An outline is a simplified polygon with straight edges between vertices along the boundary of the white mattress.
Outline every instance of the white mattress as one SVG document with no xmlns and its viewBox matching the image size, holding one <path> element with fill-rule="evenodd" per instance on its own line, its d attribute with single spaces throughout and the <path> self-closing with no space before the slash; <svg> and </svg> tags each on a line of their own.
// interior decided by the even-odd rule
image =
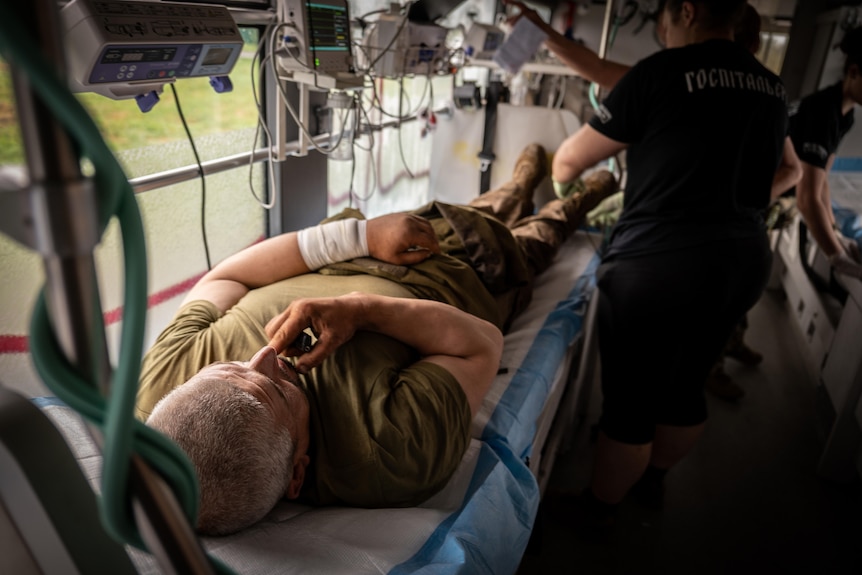
<svg viewBox="0 0 862 575">
<path fill-rule="evenodd" d="M 505 340 L 503 367 L 474 422 L 471 442 L 460 466 L 445 489 L 417 508 L 399 509 L 313 508 L 283 501 L 261 522 L 233 536 L 203 539 L 206 549 L 241 574 L 298 574 L 355 575 L 365 573 L 484 573 L 497 575 L 515 572 L 528 541 L 540 498 L 536 477 L 524 461 L 540 451 L 566 382 L 574 342 L 584 333 L 584 318 L 593 289 L 599 237 L 579 232 L 563 246 L 552 268 L 541 276 L 528 310 L 516 320 Z M 90 481 L 97 482 L 100 471 L 98 454 L 75 425 L 67 408 L 50 401 L 39 404 L 74 440 L 74 446 Z M 131 549 L 132 557 L 140 573 L 160 573 L 158 565 L 148 554 Z"/>
<path fill-rule="evenodd" d="M 830 193 L 832 200 L 836 223 L 844 236 L 856 239 L 862 248 L 862 172 L 847 171 L 843 172 L 834 172 L 829 172 Z"/>
</svg>

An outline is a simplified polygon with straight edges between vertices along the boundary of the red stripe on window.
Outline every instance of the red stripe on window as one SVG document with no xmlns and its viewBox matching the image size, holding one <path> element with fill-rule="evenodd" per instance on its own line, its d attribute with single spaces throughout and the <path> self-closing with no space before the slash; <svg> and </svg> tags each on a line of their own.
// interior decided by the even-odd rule
<svg viewBox="0 0 862 575">
<path fill-rule="evenodd" d="M 190 290 L 204 274 L 203 273 L 176 284 L 149 296 L 148 299 L 148 309 L 158 305 L 167 301 Z M 24 335 L 0 335 L 0 355 L 4 354 L 25 353 L 29 352 L 28 336 Z M 104 321 L 106 326 L 111 325 L 121 320 L 123 316 L 123 306 L 103 313 Z"/>
<path fill-rule="evenodd" d="M 198 275 L 173 285 L 149 296 L 147 304 L 148 309 L 167 301 L 190 290 L 206 273 L 202 273 Z M 24 335 L 7 335 L 0 335 L 0 354 L 25 353 L 29 351 L 28 337 Z M 105 325 L 111 325 L 121 320 L 123 316 L 123 306 L 103 313 Z M 266 239 L 261 235 L 252 245 Z"/>
<path fill-rule="evenodd" d="M 147 306 L 149 309 L 188 291 L 203 277 L 204 272 L 194 277 L 188 279 L 149 296 Z M 123 306 L 105 312 L 104 317 L 105 325 L 111 325 L 121 320 L 123 315 Z"/>
<path fill-rule="evenodd" d="M 29 350 L 28 337 L 21 335 L 0 335 L 0 354 L 17 353 L 27 353 Z"/>
</svg>

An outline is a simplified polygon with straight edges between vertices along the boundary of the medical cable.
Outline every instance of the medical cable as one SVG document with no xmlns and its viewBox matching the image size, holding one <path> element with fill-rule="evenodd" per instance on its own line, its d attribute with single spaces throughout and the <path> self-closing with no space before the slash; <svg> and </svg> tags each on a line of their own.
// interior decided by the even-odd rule
<svg viewBox="0 0 862 575">
<path fill-rule="evenodd" d="M 325 148 L 313 144 L 314 139 L 308 131 L 305 125 L 301 122 L 297 113 L 290 102 L 286 93 L 283 83 L 279 77 L 275 55 L 275 41 L 279 30 L 287 25 L 286 23 L 281 23 L 274 28 L 270 38 L 269 55 L 269 63 L 272 72 L 276 80 L 275 83 L 279 94 L 283 103 L 296 124 L 308 141 L 312 143 L 315 150 L 325 155 L 331 154 L 337 147 L 340 143 L 340 135 L 338 142 L 333 146 Z"/>
<path fill-rule="evenodd" d="M 201 160 L 187 122 L 182 110 L 179 98 L 173 82 L 169 84 L 173 95 L 177 111 L 192 149 L 200 173 L 201 189 L 201 208 L 200 219 L 201 231 L 207 267 L 207 270 L 211 270 L 212 266 L 211 261 L 206 229 L 206 201 L 207 197 L 206 182 L 205 176 Z"/>
<path fill-rule="evenodd" d="M 361 70 L 362 73 L 369 73 L 377 63 L 389 50 L 401 34 L 408 21 L 409 17 L 408 11 L 414 2 L 409 2 L 402 6 L 404 14 L 402 21 L 401 21 L 397 30 L 386 46 L 379 52 L 374 60 L 370 62 L 370 63 L 365 70 Z"/>
<path fill-rule="evenodd" d="M 269 28 L 267 28 L 262 35 L 252 59 L 250 70 L 252 92 L 257 112 L 257 120 L 255 132 L 252 144 L 252 152 L 249 163 L 248 180 L 250 190 L 253 197 L 263 209 L 268 210 L 273 208 L 276 201 L 273 153 L 273 139 L 270 131 L 265 121 L 261 102 L 256 88 L 255 75 L 256 63 L 260 56 L 268 34 Z M 254 162 L 253 153 L 256 148 L 261 129 L 265 134 L 266 138 L 264 142 L 268 154 L 267 169 L 270 177 L 265 183 L 269 199 L 265 201 L 259 197 L 255 191 L 253 179 L 254 169 Z M 261 59 L 260 66 L 264 70 L 268 57 Z"/>
<path fill-rule="evenodd" d="M 357 144 L 357 140 L 354 139 L 354 153 L 352 169 L 350 192 L 350 205 L 352 208 L 352 200 L 354 196 L 359 201 L 367 201 L 372 197 L 379 182 L 375 163 L 374 162 L 374 149 L 376 141 L 374 137 L 373 130 L 369 130 L 369 147 L 365 148 Z M 357 147 L 362 150 L 368 152 L 369 156 L 369 163 L 371 167 L 371 171 L 373 178 L 374 185 L 370 186 L 371 192 L 364 196 L 357 194 L 353 185 L 353 173 L 355 169 L 356 156 L 355 151 Z M 370 125 L 370 119 L 365 109 L 360 104 L 359 108 L 365 116 Z M 357 122 L 359 121 L 357 113 Z"/>
<path fill-rule="evenodd" d="M 400 119 L 397 128 L 398 135 L 397 135 L 399 151 L 402 164 L 410 179 L 415 179 L 415 176 L 409 167 L 406 160 L 404 152 L 402 135 L 403 131 Z M 399 118 L 401 115 L 401 108 L 402 100 L 401 96 L 404 92 L 403 77 L 401 77 L 399 81 L 399 87 L 400 91 L 399 100 Z"/>
<path fill-rule="evenodd" d="M 133 416 L 143 345 L 147 303 L 147 279 L 146 250 L 142 220 L 133 191 L 123 170 L 106 144 L 92 119 L 45 60 L 40 50 L 25 33 L 15 13 L 4 6 L 0 6 L 0 50 L 6 59 L 28 73 L 28 80 L 43 102 L 77 144 L 79 154 L 91 161 L 94 169 L 93 177 L 99 203 L 99 229 L 103 231 L 114 215 L 119 221 L 124 257 L 124 320 L 122 324 L 118 365 L 111 375 L 111 391 L 109 400 L 99 393 L 96 385 L 84 380 L 70 364 L 57 341 L 48 312 L 44 285 L 40 290 L 31 319 L 31 353 L 38 372 L 50 389 L 63 401 L 101 429 L 103 436 L 102 492 L 98 497 L 101 518 L 107 532 L 116 540 L 146 549 L 133 518 L 129 485 L 129 463 L 133 448 L 151 464 L 170 485 L 190 522 L 196 519 L 198 486 L 193 467 L 183 452 L 167 438 L 140 422 Z M 216 558 L 209 558 L 220 573 L 233 573 Z"/>
<path fill-rule="evenodd" d="M 370 105 L 374 108 L 380 111 L 381 114 L 390 118 L 400 121 L 408 120 L 416 116 L 420 111 L 424 102 L 429 89 L 429 85 L 431 81 L 431 76 L 429 74 L 418 104 L 414 110 L 406 114 L 401 114 L 402 104 L 401 99 L 406 98 L 408 102 L 407 108 L 409 109 L 413 106 L 409 96 L 403 89 L 403 83 L 399 98 L 399 111 L 397 115 L 387 111 L 383 108 L 383 104 L 376 89 L 376 85 L 374 81 L 376 77 L 368 75 L 371 82 L 372 94 L 373 96 Z M 399 79 L 403 82 L 403 76 Z M 380 79 L 385 81 L 385 77 Z"/>
<path fill-rule="evenodd" d="M 366 148 L 358 144 L 357 138 L 354 138 L 354 147 L 357 147 L 362 150 L 369 152 L 372 150 L 375 144 L 374 131 L 374 126 L 371 122 L 368 112 L 362 104 L 361 99 L 361 95 L 355 96 L 355 101 L 357 108 L 364 116 L 366 120 L 366 125 L 368 129 L 369 141 L 369 147 Z M 355 119 L 357 123 L 355 133 L 360 133 L 361 125 L 359 118 L 359 114 L 357 114 Z"/>
<path fill-rule="evenodd" d="M 558 90 L 558 98 L 554 108 L 555 109 L 559 110 L 563 108 L 564 103 L 568 85 L 568 81 L 566 77 L 560 76 L 559 81 L 560 86 Z"/>
</svg>

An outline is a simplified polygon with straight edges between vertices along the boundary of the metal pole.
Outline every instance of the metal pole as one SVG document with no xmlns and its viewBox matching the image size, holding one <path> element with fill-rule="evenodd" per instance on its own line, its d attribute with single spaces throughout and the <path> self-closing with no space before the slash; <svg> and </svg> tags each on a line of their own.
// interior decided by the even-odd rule
<svg viewBox="0 0 862 575">
<path fill-rule="evenodd" d="M 602 59 L 606 59 L 607 53 L 609 46 L 609 41 L 611 21 L 613 10 L 614 0 L 607 0 L 599 49 L 598 52 L 598 56 Z M 601 89 L 597 85 L 596 90 L 596 96 L 599 100 L 601 93 Z"/>
<path fill-rule="evenodd" d="M 603 27 L 598 54 L 601 59 L 605 59 L 607 54 L 609 39 L 611 21 L 614 1 L 612 0 L 608 0 L 606 3 L 606 8 L 604 16 Z"/>
<path fill-rule="evenodd" d="M 36 247 L 43 256 L 46 276 L 46 295 L 55 333 L 68 359 L 86 379 L 96 381 L 102 392 L 107 395 L 111 371 L 98 292 L 93 249 L 99 240 L 98 217 L 95 193 L 90 183 L 81 173 L 75 146 L 61 126 L 31 87 L 24 73 L 12 65 L 12 77 L 32 193 L 31 204 Z M 142 534 L 166 573 L 212 573 L 212 567 L 164 481 L 135 455 L 130 472 L 132 485 L 144 488 L 134 505 L 144 507 Z M 62 78 L 65 70 L 57 4 L 55 0 L 34 0 L 15 4 L 19 14 L 35 35 L 46 59 L 54 64 Z"/>
<path fill-rule="evenodd" d="M 203 175 L 207 176 L 242 167 L 246 167 L 250 164 L 268 160 L 271 152 L 276 159 L 280 149 L 284 153 L 285 157 L 301 150 L 301 144 L 299 140 L 288 142 L 281 142 L 281 146 L 275 144 L 271 149 L 263 148 L 256 149 L 252 152 L 244 152 L 218 159 L 202 162 Z M 130 180 L 133 190 L 137 194 L 193 180 L 201 176 L 201 170 L 196 163 L 185 166 L 139 177 Z M 359 133 L 366 133 L 391 128 L 398 128 L 403 124 L 418 120 L 417 115 L 401 120 L 390 120 L 373 126 L 365 125 L 359 127 Z M 311 141 L 306 143 L 307 150 L 312 150 L 330 141 L 330 133 L 326 132 L 313 136 Z M 449 108 L 444 107 L 436 109 L 434 113 L 441 114 L 449 112 Z M 284 109 L 283 105 L 278 108 Z"/>
<path fill-rule="evenodd" d="M 97 299 L 92 296 L 97 288 L 92 250 L 98 240 L 96 228 L 98 220 L 92 190 L 81 174 L 73 144 L 45 106 L 33 93 L 25 74 L 12 66 L 12 77 L 31 188 L 35 190 L 31 202 L 35 233 L 35 248 L 43 255 L 47 289 L 46 297 L 56 335 L 64 352 L 73 362 L 84 377 L 104 383 L 108 381 L 110 370 Z M 47 60 L 63 63 L 56 9 L 49 0 L 20 4 L 19 10 L 35 30 Z M 37 9 L 42 4 L 41 18 Z"/>
</svg>

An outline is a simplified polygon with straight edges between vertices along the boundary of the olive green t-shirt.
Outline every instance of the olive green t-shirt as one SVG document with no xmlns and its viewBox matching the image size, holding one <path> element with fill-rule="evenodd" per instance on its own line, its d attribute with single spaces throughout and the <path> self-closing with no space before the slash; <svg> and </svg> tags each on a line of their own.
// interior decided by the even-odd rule
<svg viewBox="0 0 862 575">
<path fill-rule="evenodd" d="M 389 337 L 370 332 L 359 332 L 301 381 L 311 406 L 311 461 L 302 496 L 311 503 L 382 507 L 409 506 L 422 502 L 443 487 L 460 462 L 469 442 L 471 414 L 466 396 L 455 378 L 443 368 L 421 360 L 415 350 Z M 144 420 L 163 396 L 195 375 L 202 368 L 216 361 L 247 361 L 268 342 L 264 326 L 297 298 L 336 296 L 355 291 L 400 297 L 415 297 L 446 302 L 503 328 L 530 297 L 524 258 L 501 222 L 474 210 L 434 203 L 415 211 L 432 222 L 444 253 L 412 266 L 399 266 L 364 257 L 252 290 L 223 315 L 208 301 L 194 301 L 184 305 L 144 357 L 135 415 Z"/>
<path fill-rule="evenodd" d="M 300 381 L 310 403 L 311 461 L 301 497 L 313 504 L 345 504 L 364 507 L 395 507 L 416 505 L 440 490 L 457 467 L 469 442 L 471 414 L 465 394 L 454 377 L 438 365 L 420 361 L 415 350 L 385 335 L 361 331 Z M 146 419 L 156 401 L 212 362 L 227 360 L 247 361 L 268 342 L 264 330 L 267 320 L 297 297 L 334 296 L 357 290 L 399 297 L 412 297 L 411 293 L 396 283 L 369 275 L 322 277 L 317 274 L 307 274 L 252 291 L 223 316 L 210 301 L 193 301 L 183 306 L 146 355 L 143 365 L 137 415 Z"/>
</svg>

